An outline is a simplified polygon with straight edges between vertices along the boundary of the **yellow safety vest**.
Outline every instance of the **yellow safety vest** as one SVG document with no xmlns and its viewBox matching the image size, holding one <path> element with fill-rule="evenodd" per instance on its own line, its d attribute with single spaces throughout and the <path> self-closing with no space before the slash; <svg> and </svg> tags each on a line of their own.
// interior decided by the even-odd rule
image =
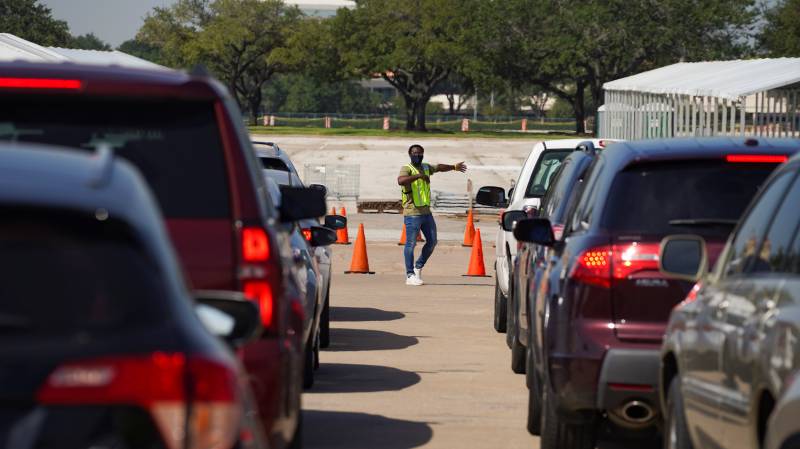
<svg viewBox="0 0 800 449">
<path fill-rule="evenodd" d="M 411 193 L 415 207 L 421 207 L 430 206 L 431 191 L 430 190 L 430 184 L 422 179 L 418 179 L 411 184 Z M 403 205 L 408 202 L 408 193 L 403 186 L 401 189 Z M 418 169 L 411 164 L 407 164 L 412 176 L 420 173 Z M 430 176 L 430 166 L 427 164 L 422 164 L 425 175 Z"/>
</svg>

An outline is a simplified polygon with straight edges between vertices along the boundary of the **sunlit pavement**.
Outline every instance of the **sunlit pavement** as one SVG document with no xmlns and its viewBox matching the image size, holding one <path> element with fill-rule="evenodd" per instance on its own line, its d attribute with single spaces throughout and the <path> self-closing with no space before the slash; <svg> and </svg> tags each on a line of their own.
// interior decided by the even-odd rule
<svg viewBox="0 0 800 449">
<path fill-rule="evenodd" d="M 515 375 L 510 370 L 510 354 L 501 335 L 492 330 L 491 319 L 494 278 L 464 278 L 471 249 L 450 243 L 440 245 L 423 273 L 426 286 L 410 287 L 404 285 L 402 247 L 388 243 L 368 243 L 370 267 L 376 275 L 346 275 L 353 246 L 336 246 L 332 294 L 331 348 L 322 352 L 314 388 L 304 395 L 304 445 L 308 448 L 518 448 L 538 447 L 538 443 L 525 429 L 527 394 L 523 376 Z M 490 245 L 484 245 L 484 255 L 487 273 L 493 274 Z"/>
</svg>

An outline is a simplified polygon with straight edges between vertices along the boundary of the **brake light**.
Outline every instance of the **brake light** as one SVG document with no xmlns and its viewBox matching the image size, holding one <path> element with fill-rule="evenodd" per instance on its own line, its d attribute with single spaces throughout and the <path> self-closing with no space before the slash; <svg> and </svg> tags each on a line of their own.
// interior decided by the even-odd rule
<svg viewBox="0 0 800 449">
<path fill-rule="evenodd" d="M 265 231 L 262 228 L 255 227 L 251 228 L 244 228 L 242 231 L 242 254 L 245 262 L 261 262 L 265 261 L 269 258 L 270 252 L 269 240 Z"/>
<path fill-rule="evenodd" d="M 552 227 L 553 232 L 555 240 L 560 240 L 563 235 L 564 227 L 564 225 L 560 224 L 553 224 Z"/>
<path fill-rule="evenodd" d="M 312 234 L 311 229 L 307 228 L 303 228 L 305 229 L 302 229 L 302 233 L 305 239 L 310 242 L 312 238 Z"/>
<path fill-rule="evenodd" d="M 730 154 L 726 156 L 726 162 L 733 163 L 782 163 L 788 161 L 788 156 L 784 155 L 769 155 L 747 154 Z"/>
<path fill-rule="evenodd" d="M 243 282 L 243 292 L 245 296 L 256 302 L 259 306 L 262 325 L 267 329 L 272 325 L 274 310 L 274 299 L 271 286 L 267 281 L 261 280 L 247 280 Z"/>
<path fill-rule="evenodd" d="M 36 89 L 57 89 L 76 90 L 82 88 L 82 83 L 80 80 L 68 79 L 56 79 L 34 78 L 12 78 L 0 77 L 0 88 Z"/>
<path fill-rule="evenodd" d="M 36 396 L 40 403 L 48 405 L 80 405 L 103 404 L 135 405 L 146 409 L 151 415 L 168 449 L 230 448 L 234 445 L 238 430 L 241 408 L 235 372 L 224 364 L 214 360 L 194 356 L 189 358 L 179 353 L 157 353 L 147 355 L 126 357 L 101 358 L 62 365 L 52 372 Z"/>
<path fill-rule="evenodd" d="M 612 280 L 623 280 L 640 271 L 658 270 L 658 257 L 659 245 L 652 243 L 634 243 L 623 245 L 603 246 L 592 248 L 580 254 L 571 271 L 570 277 L 580 282 L 605 288 L 610 288 Z"/>
</svg>

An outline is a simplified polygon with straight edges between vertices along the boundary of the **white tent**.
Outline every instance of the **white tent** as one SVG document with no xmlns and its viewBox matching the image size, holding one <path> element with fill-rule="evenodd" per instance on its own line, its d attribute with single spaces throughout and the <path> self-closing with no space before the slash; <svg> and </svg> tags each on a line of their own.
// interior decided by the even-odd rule
<svg viewBox="0 0 800 449">
<path fill-rule="evenodd" d="M 120 51 L 104 51 L 69 49 L 54 47 L 44 47 L 7 33 L 0 33 L 0 61 L 17 61 L 36 62 L 69 63 L 110 66 L 117 66 L 133 68 L 169 70 L 167 68 Z"/>
<path fill-rule="evenodd" d="M 604 84 L 606 105 L 601 124 L 600 135 L 607 138 L 635 139 L 659 137 L 731 135 L 800 136 L 799 92 L 800 88 L 800 58 L 768 59 L 679 63 L 610 82 Z"/>
</svg>

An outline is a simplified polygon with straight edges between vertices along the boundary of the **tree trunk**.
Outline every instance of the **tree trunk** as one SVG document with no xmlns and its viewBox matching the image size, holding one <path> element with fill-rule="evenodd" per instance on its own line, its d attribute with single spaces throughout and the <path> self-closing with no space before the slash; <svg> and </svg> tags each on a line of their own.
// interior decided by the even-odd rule
<svg viewBox="0 0 800 449">
<path fill-rule="evenodd" d="M 453 94 L 447 94 L 446 97 L 448 102 L 449 108 L 449 113 L 450 115 L 454 115 L 455 111 L 455 95 Z"/>
<path fill-rule="evenodd" d="M 418 131 L 427 131 L 426 124 L 426 106 L 429 100 L 428 98 L 417 100 L 416 105 L 417 118 L 416 129 Z"/>
<path fill-rule="evenodd" d="M 598 83 L 592 83 L 592 87 L 591 87 L 593 103 L 596 108 L 598 108 L 604 104 L 604 93 L 602 88 L 602 84 Z M 595 110 L 595 117 L 593 131 L 595 136 L 599 136 L 599 114 L 597 110 Z"/>
<path fill-rule="evenodd" d="M 416 126 L 417 111 L 416 110 L 416 102 L 409 96 L 405 95 L 404 97 L 406 108 L 406 114 L 407 118 L 406 125 L 406 130 L 409 131 L 415 130 Z"/>
<path fill-rule="evenodd" d="M 585 83 L 582 79 L 576 82 L 576 91 L 574 99 L 573 106 L 576 122 L 576 134 L 582 134 L 586 133 L 584 119 L 585 121 Z"/>
<path fill-rule="evenodd" d="M 261 105 L 262 99 L 262 95 L 260 87 L 252 91 L 248 97 L 249 108 L 250 122 L 251 126 L 256 126 L 258 123 L 258 115 Z"/>
</svg>

